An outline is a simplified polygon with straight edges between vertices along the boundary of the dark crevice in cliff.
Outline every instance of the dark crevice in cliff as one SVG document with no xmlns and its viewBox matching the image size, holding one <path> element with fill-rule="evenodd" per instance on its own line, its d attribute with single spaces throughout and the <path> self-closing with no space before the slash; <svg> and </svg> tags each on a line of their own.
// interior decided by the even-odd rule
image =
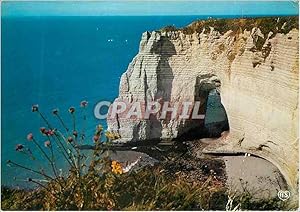
<svg viewBox="0 0 300 212">
<path fill-rule="evenodd" d="M 220 80 L 214 75 L 210 75 L 208 76 L 202 76 L 197 79 L 195 94 L 195 101 L 205 102 L 204 103 L 201 109 L 203 114 L 205 114 L 205 118 L 203 124 L 203 130 L 200 130 L 200 137 L 220 137 L 222 132 L 229 130 L 228 118 L 224 107 L 221 102 L 221 98 L 220 94 L 217 89 L 221 84 Z"/>
<path fill-rule="evenodd" d="M 227 114 L 225 109 L 221 102 L 221 97 L 219 93 L 216 89 L 203 89 L 203 86 L 196 92 L 195 101 L 202 101 L 203 103 L 200 109 L 200 114 L 205 114 L 205 120 L 198 120 L 199 125 L 181 134 L 176 140 L 190 140 L 204 138 L 215 138 L 220 137 L 222 132 L 229 130 L 229 126 Z"/>
</svg>

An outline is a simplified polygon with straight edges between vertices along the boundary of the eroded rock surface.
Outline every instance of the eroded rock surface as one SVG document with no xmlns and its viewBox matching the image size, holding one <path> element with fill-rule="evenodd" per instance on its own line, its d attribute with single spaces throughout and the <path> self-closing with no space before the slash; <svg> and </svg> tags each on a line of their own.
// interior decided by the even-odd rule
<svg viewBox="0 0 300 212">
<path fill-rule="evenodd" d="M 116 101 L 125 100 L 129 102 L 140 101 L 151 101 L 159 99 L 166 101 L 193 101 L 203 98 L 201 92 L 215 88 L 220 92 L 222 102 L 227 114 L 230 129 L 230 133 L 223 138 L 219 145 L 214 145 L 206 149 L 207 152 L 247 152 L 265 158 L 277 166 L 284 176 L 290 187 L 296 192 L 298 175 L 298 112 L 299 104 L 298 100 L 299 90 L 298 79 L 299 69 L 298 58 L 299 54 L 298 43 L 299 30 L 294 28 L 285 33 L 261 33 L 266 30 L 255 27 L 250 30 L 229 31 L 220 33 L 212 27 L 208 30 L 204 28 L 202 32 L 195 32 L 191 34 L 185 34 L 181 31 L 160 32 L 162 31 L 146 32 L 142 35 L 139 52 L 130 64 L 127 70 L 121 77 L 119 97 Z M 131 120 L 119 118 L 108 120 L 109 130 L 118 131 L 123 142 L 157 139 L 168 139 L 175 138 L 191 129 L 196 129 L 203 126 L 202 121 L 189 121 L 177 119 L 170 121 L 161 121 L 156 115 L 149 120 Z"/>
</svg>

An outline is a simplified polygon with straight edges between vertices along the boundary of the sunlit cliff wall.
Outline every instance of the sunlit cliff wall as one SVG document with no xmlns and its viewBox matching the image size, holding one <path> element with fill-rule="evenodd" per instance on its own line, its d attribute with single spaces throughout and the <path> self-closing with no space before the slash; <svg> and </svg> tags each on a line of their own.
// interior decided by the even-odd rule
<svg viewBox="0 0 300 212">
<path fill-rule="evenodd" d="M 299 91 L 298 76 L 299 72 L 298 61 L 299 52 L 297 18 L 242 19 L 223 21 L 204 21 L 196 22 L 181 30 L 170 28 L 152 32 L 145 32 L 142 36 L 139 52 L 130 64 L 126 72 L 122 75 L 118 100 L 137 101 L 149 101 L 160 99 L 167 101 L 174 101 L 195 100 L 199 94 L 201 88 L 217 88 L 220 92 L 222 103 L 226 110 L 230 128 L 230 133 L 220 141 L 220 145 L 208 148 L 207 152 L 246 152 L 254 154 L 269 160 L 277 166 L 285 177 L 292 189 L 297 189 L 298 163 L 298 127 L 299 121 L 298 112 L 299 104 L 298 99 Z M 187 131 L 201 126 L 199 122 L 189 122 L 182 120 L 164 122 L 155 117 L 149 120 L 130 120 L 117 118 L 107 122 L 110 130 L 118 131 L 124 141 L 136 141 L 166 138 L 174 138 Z"/>
</svg>

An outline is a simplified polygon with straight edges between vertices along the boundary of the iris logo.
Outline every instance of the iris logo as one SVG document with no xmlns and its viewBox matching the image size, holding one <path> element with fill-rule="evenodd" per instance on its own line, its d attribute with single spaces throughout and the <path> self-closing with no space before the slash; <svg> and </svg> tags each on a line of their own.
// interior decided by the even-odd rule
<svg viewBox="0 0 300 212">
<path fill-rule="evenodd" d="M 278 193 L 278 198 L 283 201 L 285 201 L 289 199 L 290 197 L 290 191 L 285 191 L 279 190 Z"/>
</svg>

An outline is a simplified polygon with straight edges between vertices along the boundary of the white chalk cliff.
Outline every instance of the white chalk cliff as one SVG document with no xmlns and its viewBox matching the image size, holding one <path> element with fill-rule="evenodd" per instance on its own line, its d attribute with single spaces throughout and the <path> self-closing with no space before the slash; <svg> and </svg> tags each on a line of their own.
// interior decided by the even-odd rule
<svg viewBox="0 0 300 212">
<path fill-rule="evenodd" d="M 201 91 L 216 88 L 220 91 L 222 103 L 227 113 L 230 130 L 228 134 L 220 139 L 220 144 L 207 148 L 206 152 L 247 152 L 265 158 L 277 166 L 284 176 L 290 188 L 296 190 L 298 185 L 298 152 L 299 104 L 298 99 L 299 91 L 299 67 L 298 60 L 299 54 L 298 41 L 299 31 L 295 27 L 285 33 L 277 32 L 262 33 L 263 29 L 256 27 L 240 30 L 227 30 L 221 33 L 213 27 L 189 34 L 187 34 L 180 30 L 145 32 L 142 36 L 139 52 L 130 64 L 127 70 L 121 77 L 119 96 L 116 101 L 125 100 L 132 102 L 137 100 L 146 102 L 158 99 L 173 101 L 195 100 L 203 98 Z M 166 122 L 153 117 L 149 120 L 131 120 L 118 118 L 108 121 L 109 130 L 118 131 L 123 141 L 135 141 L 156 139 L 175 138 L 191 129 L 196 129 L 202 126 L 200 121 L 192 122 L 177 120 Z M 263 41 L 263 46 L 258 48 L 258 42 Z"/>
</svg>

